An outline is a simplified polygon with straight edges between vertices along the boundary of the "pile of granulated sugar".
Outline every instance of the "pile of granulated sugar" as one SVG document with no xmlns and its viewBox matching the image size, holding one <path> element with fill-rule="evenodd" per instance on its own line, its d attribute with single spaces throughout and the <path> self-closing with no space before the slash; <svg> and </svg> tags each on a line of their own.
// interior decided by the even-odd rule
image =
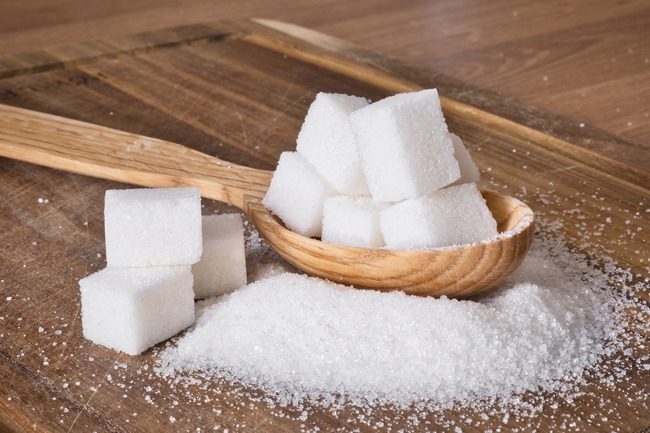
<svg viewBox="0 0 650 433">
<path fill-rule="evenodd" d="M 614 383 L 629 368 L 649 369 L 648 359 L 636 359 L 637 365 L 611 364 L 599 379 L 598 363 L 630 346 L 630 333 L 622 333 L 628 317 L 623 309 L 634 301 L 609 286 L 613 277 L 589 265 L 585 257 L 569 252 L 561 242 L 549 236 L 538 237 L 522 267 L 496 292 L 476 301 L 411 297 L 400 292 L 386 293 L 359 290 L 296 274 L 271 272 L 273 276 L 253 283 L 219 299 L 200 303 L 196 325 L 158 356 L 157 373 L 174 381 L 209 381 L 218 377 L 261 389 L 281 405 L 362 405 L 387 404 L 400 407 L 425 404 L 430 409 L 464 406 L 475 408 L 495 403 L 521 406 L 522 411 L 535 412 L 534 398 L 522 398 L 522 394 L 555 395 L 569 401 L 588 372 L 590 379 Z"/>
</svg>

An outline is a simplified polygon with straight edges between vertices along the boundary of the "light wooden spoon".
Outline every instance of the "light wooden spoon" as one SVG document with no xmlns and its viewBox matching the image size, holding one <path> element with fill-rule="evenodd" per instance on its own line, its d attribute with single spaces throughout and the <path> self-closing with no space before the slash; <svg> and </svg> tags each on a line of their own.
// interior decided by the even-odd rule
<svg viewBox="0 0 650 433">
<path fill-rule="evenodd" d="M 383 290 L 401 290 L 409 294 L 457 297 L 468 297 L 493 287 L 514 271 L 524 259 L 533 237 L 533 212 L 523 203 L 506 195 L 486 191 L 482 192 L 501 232 L 516 230 L 512 233 L 490 242 L 453 248 L 429 250 L 400 250 L 355 248 L 334 245 L 299 235 L 289 230 L 262 205 L 261 201 L 270 183 L 272 172 L 235 165 L 177 144 L 56 116 L 0 104 L 0 156 L 28 162 L 81 174 L 148 187 L 194 186 L 200 190 L 202 196 L 236 205 L 246 213 L 269 244 L 286 260 L 309 274 L 356 287 Z"/>
</svg>

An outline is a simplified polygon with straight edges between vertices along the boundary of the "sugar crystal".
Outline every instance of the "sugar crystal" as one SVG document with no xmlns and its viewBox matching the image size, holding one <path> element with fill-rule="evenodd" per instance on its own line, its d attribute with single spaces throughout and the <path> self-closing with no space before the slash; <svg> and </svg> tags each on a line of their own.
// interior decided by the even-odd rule
<svg viewBox="0 0 650 433">
<path fill-rule="evenodd" d="M 454 157 L 454 149 L 440 105 L 437 91 L 432 89 L 422 91 L 398 94 L 374 103 L 353 112 L 349 117 L 355 137 L 364 174 L 373 199 L 377 201 L 398 201 L 411 198 L 416 198 L 448 185 L 460 178 L 460 168 Z"/>
<path fill-rule="evenodd" d="M 403 201 L 382 211 L 380 218 L 382 234 L 388 248 L 408 249 L 421 248 L 432 248 L 473 243 L 493 237 L 497 235 L 496 223 L 475 183 L 466 183 L 439 190 L 420 198 Z"/>
<path fill-rule="evenodd" d="M 387 207 L 387 204 L 374 202 L 371 198 L 362 196 L 358 197 L 340 195 L 329 198 L 325 203 L 324 208 L 322 241 L 342 245 L 369 248 L 378 248 L 384 246 L 384 242 L 379 223 L 380 212 Z"/>
<path fill-rule="evenodd" d="M 336 194 L 335 190 L 315 169 L 306 159 L 296 152 L 282 152 L 269 188 L 263 200 L 263 204 L 283 221 L 289 229 L 299 234 L 310 237 L 321 235 L 322 227 L 323 206 L 326 199 Z"/>
<path fill-rule="evenodd" d="M 123 268 L 108 267 L 79 281 L 81 292 L 82 325 L 84 337 L 98 344 L 132 355 L 137 355 L 153 345 L 170 337 L 192 324 L 194 319 L 194 294 L 192 288 L 191 266 Z"/>
<path fill-rule="evenodd" d="M 164 375 L 175 375 L 187 371 L 203 370 L 218 375 L 227 373 L 246 383 L 260 387 L 289 401 L 343 393 L 352 400 L 367 398 L 407 405 L 425 398 L 446 402 L 510 395 L 539 388 L 552 389 L 568 377 L 577 378 L 598 356 L 607 353 L 603 343 L 616 329 L 609 323 L 612 313 L 607 295 L 586 288 L 578 281 L 566 281 L 551 275 L 559 269 L 550 263 L 540 267 L 540 256 L 533 255 L 529 264 L 501 290 L 477 302 L 415 297 L 399 292 L 382 293 L 355 289 L 296 274 L 284 274 L 256 282 L 225 296 L 202 310 L 193 328 L 173 346 L 161 353 L 159 371 Z M 539 280 L 548 282 L 546 288 L 535 283 Z"/>
<path fill-rule="evenodd" d="M 480 175 L 478 168 L 473 161 L 469 152 L 466 148 L 461 138 L 457 135 L 452 133 L 451 137 L 454 149 L 454 156 L 459 165 L 461 176 L 454 184 L 469 183 L 474 183 L 478 182 Z"/>
<path fill-rule="evenodd" d="M 195 298 L 201 299 L 226 293 L 246 284 L 246 267 L 243 226 L 241 214 L 224 214 L 220 215 L 210 215 L 202 217 L 203 235 L 203 251 L 200 261 L 191 266 L 194 279 L 194 288 Z"/>
<path fill-rule="evenodd" d="M 149 266 L 188 265 L 199 261 L 202 248 L 200 194 L 196 188 L 157 188 L 145 189 L 107 190 L 105 198 L 105 222 L 106 258 L 109 266 Z"/>
<path fill-rule="evenodd" d="M 527 431 L 536 431 L 539 410 L 549 414 L 555 427 L 573 420 L 556 411 L 578 398 L 589 397 L 593 386 L 615 387 L 638 406 L 641 398 L 647 401 L 648 391 L 628 389 L 627 372 L 635 368 L 643 374 L 650 367 L 646 351 L 636 351 L 646 344 L 648 308 L 642 301 L 629 299 L 631 292 L 619 293 L 614 284 L 629 282 L 629 272 L 607 265 L 604 270 L 579 254 L 568 251 L 563 242 L 545 234 L 537 238 L 520 269 L 490 294 L 470 301 L 411 297 L 403 294 L 362 291 L 295 274 L 285 274 L 257 281 L 230 294 L 197 303 L 197 324 L 158 355 L 154 371 L 192 401 L 203 402 L 203 389 L 235 387 L 232 397 L 243 403 L 257 401 L 279 408 L 273 416 L 306 422 L 306 431 L 318 432 L 323 406 L 335 417 L 344 416 L 345 426 L 335 431 L 362 431 L 366 425 L 385 432 L 405 422 L 403 431 L 427 431 L 430 421 L 442 422 L 435 431 L 452 431 L 455 425 L 488 432 L 504 422 Z M 594 410 L 620 420 L 597 392 Z M 447 419 L 448 409 L 466 408 L 477 416 Z M 638 316 L 634 326 L 641 326 L 641 333 L 627 332 L 630 306 Z M 553 234 L 557 229 L 556 221 L 543 223 Z"/>
<path fill-rule="evenodd" d="M 310 162 L 323 178 L 327 180 L 339 193 L 348 194 L 369 194 L 359 159 L 349 118 L 350 113 L 369 104 L 365 99 L 355 96 L 340 94 L 319 93 L 311 104 L 297 139 L 296 150 Z"/>
</svg>

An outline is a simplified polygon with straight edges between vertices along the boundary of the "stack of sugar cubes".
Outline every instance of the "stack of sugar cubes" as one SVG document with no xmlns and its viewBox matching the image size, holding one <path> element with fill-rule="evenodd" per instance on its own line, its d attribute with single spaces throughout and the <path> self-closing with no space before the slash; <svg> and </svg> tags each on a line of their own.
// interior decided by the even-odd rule
<svg viewBox="0 0 650 433">
<path fill-rule="evenodd" d="M 320 237 L 325 242 L 356 247 L 414 249 L 434 248 L 473 243 L 493 237 L 497 234 L 496 223 L 477 186 L 479 172 L 461 139 L 448 131 L 437 92 L 434 88 L 415 92 L 398 94 L 370 104 L 363 98 L 341 94 L 319 93 L 311 105 L 298 136 L 296 151 L 282 153 L 263 203 L 293 231 L 308 237 Z"/>
<path fill-rule="evenodd" d="M 202 216 L 200 194 L 196 188 L 160 188 L 146 189 L 108 190 L 105 196 L 105 234 L 107 267 L 80 281 L 83 336 L 98 344 L 132 355 L 137 355 L 154 345 L 173 336 L 194 322 L 194 300 L 219 295 L 246 284 L 246 270 L 242 219 L 239 214 L 229 214 Z"/>
</svg>

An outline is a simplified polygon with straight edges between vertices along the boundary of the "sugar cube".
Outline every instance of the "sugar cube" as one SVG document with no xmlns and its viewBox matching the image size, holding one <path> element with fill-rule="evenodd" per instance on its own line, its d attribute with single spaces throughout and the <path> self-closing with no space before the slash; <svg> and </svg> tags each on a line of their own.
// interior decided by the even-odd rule
<svg viewBox="0 0 650 433">
<path fill-rule="evenodd" d="M 356 141 L 362 166 L 371 195 L 377 201 L 387 202 L 420 197 L 450 184 L 460 178 L 460 169 L 454 157 L 453 144 L 441 108 L 437 92 L 434 88 L 422 91 L 398 94 L 379 101 L 351 113 L 350 120 Z"/>
<path fill-rule="evenodd" d="M 380 218 L 380 226 L 387 247 L 402 249 L 432 248 L 473 243 L 490 238 L 497 235 L 497 227 L 494 219 L 475 183 L 468 183 L 441 189 L 417 199 L 409 199 L 394 205 L 382 211 Z"/>
<path fill-rule="evenodd" d="M 297 139 L 297 150 L 339 193 L 348 194 L 369 194 L 359 159 L 349 118 L 351 112 L 368 105 L 367 101 L 360 97 L 342 94 L 319 93 L 309 108 Z"/>
<path fill-rule="evenodd" d="M 202 243 L 200 194 L 196 188 L 157 188 L 146 189 L 108 190 L 105 196 L 105 234 L 107 262 L 109 266 L 150 266 L 187 265 L 197 262 L 201 255 Z"/>
<path fill-rule="evenodd" d="M 192 287 L 193 282 L 190 265 L 167 267 L 108 267 L 85 278 L 80 281 L 83 336 L 98 344 L 132 355 L 137 355 L 152 346 L 172 336 L 193 323 L 194 319 L 194 296 Z"/>
<path fill-rule="evenodd" d="M 356 197 L 345 195 L 338 195 L 325 200 L 323 218 L 322 241 L 342 245 L 369 248 L 379 248 L 385 244 L 380 230 L 379 221 L 380 211 L 387 207 L 387 204 L 375 202 L 369 197 L 361 196 Z"/>
<path fill-rule="evenodd" d="M 474 183 L 478 182 L 480 175 L 478 168 L 473 161 L 469 152 L 466 148 L 461 138 L 457 134 L 450 133 L 454 149 L 454 156 L 459 165 L 461 177 L 453 183 L 455 185 L 465 183 Z"/>
<path fill-rule="evenodd" d="M 204 215 L 202 219 L 203 235 L 203 251 L 200 261 L 191 266 L 194 279 L 194 291 L 196 300 L 224 294 L 245 285 L 247 277 L 246 272 L 245 245 L 242 219 L 240 214 Z"/>
<path fill-rule="evenodd" d="M 263 200 L 263 204 L 283 221 L 289 229 L 299 234 L 310 237 L 317 237 L 321 235 L 322 229 L 322 219 L 324 202 L 327 198 L 336 194 L 336 190 L 297 152 L 282 152 L 269 188 Z"/>
</svg>

